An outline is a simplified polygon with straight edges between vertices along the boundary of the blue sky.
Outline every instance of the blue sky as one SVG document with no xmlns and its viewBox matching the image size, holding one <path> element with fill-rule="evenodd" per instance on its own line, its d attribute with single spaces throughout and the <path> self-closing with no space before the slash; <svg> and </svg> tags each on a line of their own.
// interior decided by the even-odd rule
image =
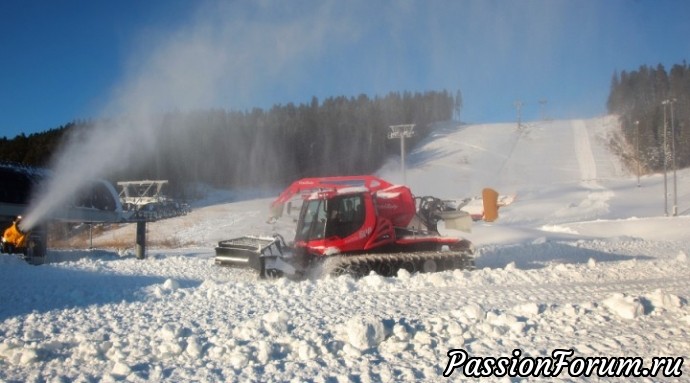
<svg viewBox="0 0 690 383">
<path fill-rule="evenodd" d="M 550 118 L 590 117 L 604 114 L 612 73 L 661 63 L 668 69 L 690 57 L 690 2 L 683 0 L 567 0 L 341 1 L 203 1 L 182 0 L 60 1 L 8 0 L 0 3 L 0 138 L 49 130 L 74 120 L 163 111 L 172 109 L 221 108 L 239 110 L 280 104 L 309 102 L 314 95 L 321 100 L 330 96 L 384 95 L 391 91 L 462 90 L 464 105 L 462 119 L 468 122 L 502 122 L 515 120 L 515 100 L 522 100 L 524 120 L 541 118 L 539 100 L 546 100 L 544 112 Z"/>
</svg>

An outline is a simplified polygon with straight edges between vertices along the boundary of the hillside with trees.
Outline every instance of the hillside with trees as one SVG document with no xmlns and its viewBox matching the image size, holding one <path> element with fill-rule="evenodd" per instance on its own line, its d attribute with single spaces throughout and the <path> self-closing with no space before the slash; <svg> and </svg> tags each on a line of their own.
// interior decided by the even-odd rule
<svg viewBox="0 0 690 383">
<path fill-rule="evenodd" d="M 623 133 L 629 146 L 627 157 L 629 163 L 636 162 L 637 152 L 644 171 L 649 172 L 662 170 L 664 166 L 664 153 L 666 153 L 666 162 L 669 167 L 673 161 L 672 154 L 675 150 L 675 161 L 678 168 L 690 166 L 690 68 L 685 63 L 674 65 L 668 73 L 661 63 L 655 67 L 642 66 L 637 70 L 628 72 L 614 73 L 607 105 L 609 113 L 619 115 Z"/>
<path fill-rule="evenodd" d="M 10 162 L 33 166 L 43 167 L 47 165 L 51 157 L 60 143 L 65 133 L 69 131 L 74 127 L 83 123 L 71 123 L 49 130 L 45 132 L 31 134 L 28 136 L 21 134 L 11 139 L 4 137 L 0 137 L 0 161 Z"/>
<path fill-rule="evenodd" d="M 373 172 L 380 167 L 388 155 L 399 155 L 399 142 L 388 140 L 389 125 L 416 124 L 414 137 L 410 139 L 410 145 L 414 145 L 428 135 L 433 122 L 450 120 L 459 107 L 451 94 L 445 91 L 431 91 L 423 93 L 391 93 L 383 97 L 330 97 L 321 102 L 315 97 L 307 104 L 276 105 L 267 110 L 257 108 L 246 111 L 229 111 L 220 109 L 168 112 L 162 120 L 164 134 L 157 138 L 157 147 L 145 163 L 108 176 L 113 182 L 128 179 L 167 179 L 179 188 L 191 183 L 201 182 L 219 187 L 251 187 L 283 185 L 301 177 L 331 175 L 364 174 Z M 98 122 L 89 121 L 71 123 L 43 133 L 0 139 L 0 161 L 10 161 L 33 166 L 50 167 L 50 159 L 65 137 L 77 135 L 93 128 Z"/>
</svg>

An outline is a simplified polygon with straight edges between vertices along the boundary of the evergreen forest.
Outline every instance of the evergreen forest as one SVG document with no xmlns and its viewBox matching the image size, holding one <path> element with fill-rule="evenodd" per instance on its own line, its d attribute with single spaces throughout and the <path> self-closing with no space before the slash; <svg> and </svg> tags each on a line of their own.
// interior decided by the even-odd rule
<svg viewBox="0 0 690 383">
<path fill-rule="evenodd" d="M 365 95 L 354 97 L 330 97 L 321 102 L 315 97 L 307 104 L 276 105 L 267 110 L 257 108 L 246 111 L 230 111 L 219 109 L 167 112 L 161 120 L 166 133 L 156 138 L 157 145 L 145 162 L 106 176 L 113 182 L 124 180 L 157 179 L 169 180 L 174 192 L 183 190 L 188 184 L 201 183 L 223 188 L 276 186 L 281 187 L 303 177 L 368 174 L 378 170 L 388 156 L 399 155 L 400 142 L 388 138 L 389 126 L 400 124 L 415 124 L 415 135 L 407 141 L 410 148 L 427 136 L 434 122 L 450 120 L 459 107 L 452 95 L 445 91 L 430 91 L 425 93 L 392 92 L 385 96 L 372 98 Z M 33 166 L 50 168 L 52 157 L 66 138 L 86 133 L 97 125 L 99 121 L 76 121 L 46 132 L 0 139 L 0 160 Z"/>
<path fill-rule="evenodd" d="M 167 112 L 161 120 L 169 133 L 157 138 L 157 147 L 145 162 L 106 176 L 111 181 L 147 179 L 166 179 L 179 191 L 191 184 L 202 183 L 224 188 L 282 186 L 302 177 L 366 174 L 376 171 L 390 155 L 399 155 L 399 140 L 388 139 L 389 125 L 415 124 L 415 136 L 407 140 L 410 148 L 428 135 L 434 122 L 447 121 L 458 115 L 462 106 L 462 96 L 459 90 L 455 97 L 447 91 L 422 92 L 392 92 L 384 96 L 330 97 L 320 102 L 315 96 L 309 103 L 276 105 L 267 110 L 259 108 L 242 111 L 216 109 Z M 637 70 L 614 72 L 606 107 L 609 113 L 618 115 L 626 147 L 619 151 L 631 168 L 639 163 L 644 173 L 660 171 L 673 165 L 679 168 L 690 167 L 690 67 L 685 62 L 672 66 L 668 72 L 661 63 L 655 67 L 642 65 Z M 44 132 L 0 139 L 0 161 L 50 168 L 51 160 L 67 137 L 93 129 L 100 121 L 75 121 Z"/>
<path fill-rule="evenodd" d="M 685 62 L 681 64 L 675 64 L 668 72 L 661 63 L 655 67 L 641 66 L 638 70 L 615 73 L 612 78 L 610 92 L 607 104 L 608 112 L 619 116 L 622 130 L 628 146 L 625 157 L 629 165 L 636 166 L 638 159 L 643 172 L 663 171 L 665 165 L 668 170 L 675 163 L 676 168 L 683 168 L 690 165 L 690 69 Z"/>
</svg>

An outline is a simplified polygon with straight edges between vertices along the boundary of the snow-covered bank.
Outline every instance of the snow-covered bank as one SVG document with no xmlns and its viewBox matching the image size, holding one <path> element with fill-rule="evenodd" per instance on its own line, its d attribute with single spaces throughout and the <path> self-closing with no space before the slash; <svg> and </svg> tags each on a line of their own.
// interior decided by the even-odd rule
<svg viewBox="0 0 690 383">
<path fill-rule="evenodd" d="M 441 126 L 428 141 L 410 153 L 407 180 L 415 194 L 451 198 L 477 195 L 485 185 L 518 197 L 514 203 L 502 209 L 498 222 L 477 223 L 468 237 L 477 245 L 477 270 L 417 275 L 401 272 L 396 279 L 372 275 L 356 280 L 346 276 L 294 282 L 286 280 L 262 281 L 249 271 L 223 268 L 213 265 L 214 242 L 244 234 L 294 234 L 290 219 L 266 224 L 268 199 L 235 201 L 217 194 L 188 215 L 150 224 L 148 240 L 180 244 L 178 248 L 149 248 L 146 261 L 135 260 L 129 248 L 86 251 L 50 250 L 48 264 L 36 267 L 9 256 L 0 257 L 0 381 L 237 381 L 385 382 L 441 380 L 450 349 L 464 349 L 472 356 L 510 357 L 516 348 L 525 356 L 550 356 L 553 349 L 573 349 L 576 357 L 639 356 L 648 364 L 656 356 L 688 358 L 690 339 L 690 235 L 687 231 L 689 216 L 663 217 L 662 176 L 642 177 L 642 187 L 637 187 L 635 175 L 626 174 L 606 148 L 606 138 L 615 125 L 610 118 L 601 119 L 531 123 L 518 130 L 514 124 Z M 93 241 L 133 243 L 134 228 L 124 227 L 97 237 Z M 680 171 L 678 185 L 680 212 L 690 207 L 689 172 Z M 393 158 L 380 174 L 394 182 L 399 164 Z M 520 381 L 516 378 L 492 378 L 497 381 Z M 565 373 L 554 380 L 572 380 Z"/>
</svg>

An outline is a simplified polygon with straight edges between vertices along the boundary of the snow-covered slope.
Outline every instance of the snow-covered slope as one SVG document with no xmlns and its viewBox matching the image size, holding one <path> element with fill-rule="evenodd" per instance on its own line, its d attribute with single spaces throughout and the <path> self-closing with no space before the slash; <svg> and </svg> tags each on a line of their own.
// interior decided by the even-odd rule
<svg viewBox="0 0 690 383">
<path fill-rule="evenodd" d="M 148 238 L 151 244 L 145 261 L 133 258 L 134 227 L 123 227 L 94 238 L 94 251 L 50 250 L 50 264 L 34 267 L 9 256 L 0 257 L 0 381 L 264 381 L 360 382 L 439 381 L 449 361 L 448 350 L 461 348 L 471 357 L 514 357 L 516 371 L 530 363 L 526 357 L 550 357 L 555 349 L 574 350 L 571 358 L 640 356 L 647 369 L 655 356 L 686 358 L 690 355 L 690 311 L 686 302 L 690 294 L 690 216 L 690 172 L 678 171 L 679 217 L 664 217 L 663 176 L 643 176 L 639 188 L 636 175 L 627 173 L 606 147 L 616 128 L 616 119 L 609 117 L 588 120 L 546 121 L 523 124 L 443 125 L 427 141 L 408 154 L 407 182 L 416 194 L 458 199 L 477 195 L 487 186 L 517 198 L 513 204 L 501 209 L 498 222 L 476 224 L 467 236 L 477 247 L 478 270 L 413 275 L 403 272 L 396 279 L 371 275 L 358 280 L 346 277 L 302 281 L 260 281 L 250 272 L 213 266 L 213 247 L 217 241 L 245 234 L 294 234 L 289 218 L 272 225 L 266 223 L 268 199 L 237 198 L 236 194 L 218 192 L 196 206 L 190 215 L 149 224 Z M 401 182 L 399 159 L 392 159 L 378 174 L 394 182 Z M 468 363 L 450 376 L 457 379 L 473 372 Z M 555 380 L 571 381 L 570 369 L 563 369 Z M 514 381 L 520 378 L 490 377 L 489 381 Z"/>
</svg>

